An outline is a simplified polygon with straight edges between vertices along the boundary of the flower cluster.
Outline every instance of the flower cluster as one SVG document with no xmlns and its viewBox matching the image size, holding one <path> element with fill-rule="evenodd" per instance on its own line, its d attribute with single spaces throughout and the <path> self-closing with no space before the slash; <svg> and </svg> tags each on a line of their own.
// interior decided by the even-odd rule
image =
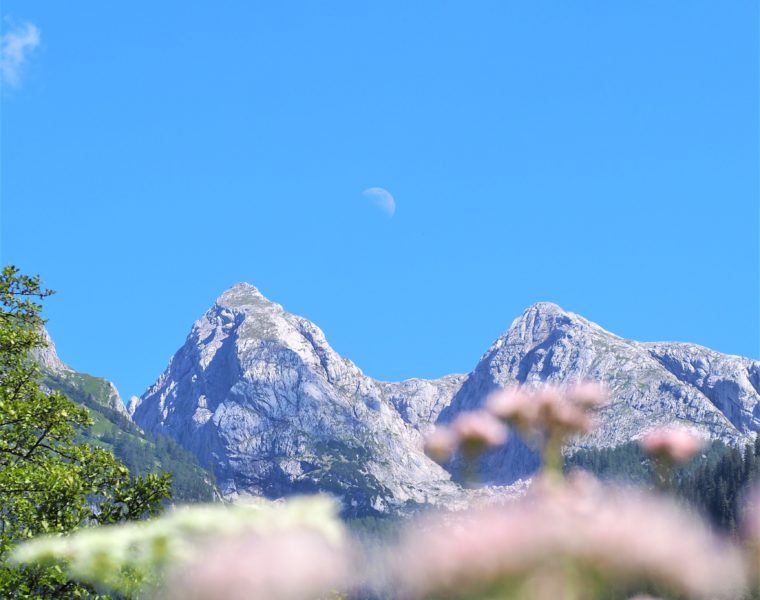
<svg viewBox="0 0 760 600">
<path fill-rule="evenodd" d="M 573 386 L 555 386 L 545 385 L 533 388 L 517 387 L 500 391 L 491 395 L 487 401 L 486 408 L 490 413 L 514 427 L 527 439 L 544 439 L 556 436 L 564 437 L 574 434 L 584 434 L 590 432 L 595 426 L 595 421 L 589 412 L 604 405 L 606 401 L 606 394 L 601 386 L 591 383 L 584 383 Z"/>
<path fill-rule="evenodd" d="M 38 538 L 20 546 L 13 553 L 12 560 L 18 563 L 58 564 L 63 562 L 72 577 L 130 597 L 143 589 L 150 589 L 160 584 L 170 569 L 184 575 L 190 572 L 198 575 L 196 594 L 186 597 L 211 599 L 219 598 L 201 584 L 214 580 L 214 567 L 222 558 L 232 570 L 235 565 L 221 549 L 228 542 L 235 545 L 245 538 L 251 547 L 266 548 L 271 567 L 266 574 L 251 574 L 261 593 L 254 597 L 289 600 L 296 597 L 289 592 L 308 588 L 321 589 L 334 582 L 345 569 L 338 561 L 347 536 L 337 516 L 337 503 L 326 496 L 293 497 L 286 502 L 262 501 L 230 506 L 218 504 L 178 508 L 157 519 L 120 525 L 85 529 L 71 536 L 50 536 Z M 303 547 L 313 565 L 321 565 L 319 574 L 298 569 L 292 588 L 282 582 L 294 576 L 287 567 L 287 552 L 297 545 L 294 539 L 309 541 Z M 240 554 L 240 569 L 251 570 L 253 565 Z M 287 544 L 273 544 L 274 539 L 289 539 Z M 318 562 L 329 555 L 332 566 Z M 208 570 L 197 568 L 208 560 Z M 166 597 L 171 594 L 162 592 L 156 597 Z M 280 572 L 274 569 L 275 563 L 280 565 Z"/>
<path fill-rule="evenodd" d="M 445 462 L 459 449 L 469 458 L 486 449 L 502 445 L 507 441 L 508 435 L 507 425 L 516 429 L 525 440 L 543 449 L 545 466 L 554 469 L 561 460 L 561 448 L 570 435 L 590 433 L 596 425 L 591 412 L 606 404 L 606 393 L 602 387 L 593 383 L 582 383 L 570 386 L 556 386 L 546 385 L 531 387 L 521 386 L 500 390 L 487 399 L 484 409 L 462 413 L 449 425 L 439 426 L 426 437 L 426 452 L 438 462 Z"/>
<path fill-rule="evenodd" d="M 673 424 L 667 426 L 653 429 L 647 432 L 640 441 L 641 448 L 652 456 L 671 464 L 683 464 L 691 460 L 705 445 L 705 440 L 691 428 L 683 425 Z"/>
<path fill-rule="evenodd" d="M 401 546 L 390 551 L 388 561 L 407 597 L 423 598 L 453 595 L 459 598 L 482 598 L 499 589 L 500 597 L 529 598 L 537 600 L 604 596 L 604 590 L 630 589 L 649 584 L 691 598 L 735 598 L 745 587 L 746 574 L 741 555 L 736 548 L 714 534 L 696 517 L 682 510 L 674 501 L 635 490 L 606 488 L 589 476 L 571 478 L 565 487 L 538 484 L 525 497 L 505 506 L 468 511 L 458 515 L 435 515 L 424 520 L 408 532 Z"/>
<path fill-rule="evenodd" d="M 488 412 L 484 411 L 463 412 L 448 426 L 438 426 L 426 438 L 426 452 L 433 458 L 441 462 L 448 460 L 455 451 L 460 450 L 469 455 L 474 455 L 486 449 L 503 445 L 508 440 L 508 430 L 506 426 Z"/>
</svg>

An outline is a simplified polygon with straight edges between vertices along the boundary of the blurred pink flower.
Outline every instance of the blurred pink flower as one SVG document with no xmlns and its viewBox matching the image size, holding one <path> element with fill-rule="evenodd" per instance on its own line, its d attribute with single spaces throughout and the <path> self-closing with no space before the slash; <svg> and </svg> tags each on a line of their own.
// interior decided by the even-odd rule
<svg viewBox="0 0 760 600">
<path fill-rule="evenodd" d="M 589 433 L 594 427 L 595 422 L 589 413 L 593 409 L 603 405 L 607 398 L 601 386 L 591 383 L 583 383 L 578 385 L 568 386 L 542 385 L 534 388 L 523 386 L 501 390 L 491 395 L 486 402 L 486 408 L 491 414 L 515 427 L 529 439 Z"/>
<path fill-rule="evenodd" d="M 508 431 L 505 425 L 486 411 L 474 411 L 462 413 L 452 422 L 451 427 L 458 439 L 460 446 L 475 449 L 500 446 L 506 442 L 508 437 Z"/>
<path fill-rule="evenodd" d="M 444 462 L 450 458 L 455 451 L 461 449 L 467 452 L 478 452 L 484 449 L 503 445 L 508 440 L 508 430 L 504 424 L 489 413 L 484 411 L 463 412 L 448 426 L 439 426 L 425 436 L 425 450 L 428 455 L 439 462 Z"/>
<path fill-rule="evenodd" d="M 315 600 L 326 597 L 337 597 L 339 591 L 345 591 L 352 576 L 345 549 L 328 542 L 322 535 L 306 530 L 300 530 L 220 540 L 209 546 L 203 558 L 179 570 L 169 581 L 168 597 L 178 600 L 248 600 L 252 598 L 259 600 Z"/>
<path fill-rule="evenodd" d="M 583 408 L 590 409 L 594 409 L 602 407 L 606 405 L 608 401 L 608 393 L 604 386 L 598 383 L 591 381 L 585 381 L 571 386 L 567 390 L 568 399 L 571 403 Z"/>
<path fill-rule="evenodd" d="M 570 479 L 568 486 L 539 485 L 525 497 L 509 505 L 469 511 L 458 515 L 435 515 L 422 521 L 406 535 L 400 548 L 392 548 L 389 559 L 398 586 L 411 598 L 435 597 L 449 593 L 458 598 L 473 593 L 503 589 L 516 590 L 515 597 L 537 600 L 557 600 L 556 590 L 565 588 L 569 597 L 576 597 L 568 587 L 587 581 L 604 582 L 609 588 L 651 582 L 692 598 L 735 598 L 743 590 L 746 576 L 741 554 L 734 546 L 718 537 L 696 517 L 683 511 L 675 502 L 631 489 L 607 489 L 588 475 Z"/>
<path fill-rule="evenodd" d="M 456 450 L 458 445 L 458 441 L 457 436 L 451 428 L 444 426 L 438 426 L 425 436 L 425 452 L 436 461 L 442 463 L 448 461 Z"/>
<path fill-rule="evenodd" d="M 695 433 L 694 429 L 678 424 L 674 424 L 654 429 L 646 433 L 640 441 L 640 445 L 644 451 L 651 455 L 674 463 L 681 464 L 688 462 L 704 447 L 705 440 Z"/>
<path fill-rule="evenodd" d="M 491 395 L 486 402 L 486 410 L 496 417 L 510 424 L 523 433 L 530 433 L 536 428 L 538 415 L 537 405 L 534 401 L 533 395 L 520 386 L 501 390 Z"/>
</svg>

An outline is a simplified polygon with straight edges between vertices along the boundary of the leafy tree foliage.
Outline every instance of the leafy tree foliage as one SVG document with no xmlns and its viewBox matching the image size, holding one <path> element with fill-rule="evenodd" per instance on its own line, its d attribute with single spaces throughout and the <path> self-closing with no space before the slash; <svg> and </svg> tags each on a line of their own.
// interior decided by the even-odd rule
<svg viewBox="0 0 760 600">
<path fill-rule="evenodd" d="M 38 278 L 22 275 L 15 267 L 6 266 L 0 276 L 0 597 L 60 598 L 65 597 L 95 597 L 92 590 L 68 578 L 59 567 L 35 568 L 12 565 L 5 560 L 10 549 L 20 541 L 37 535 L 69 532 L 86 525 L 109 524 L 139 519 L 156 514 L 161 508 L 161 501 L 170 495 L 171 478 L 168 474 L 131 477 L 127 468 L 108 451 L 82 443 L 77 439 L 78 431 L 92 424 L 87 408 L 76 404 L 59 392 L 48 392 L 40 386 L 40 370 L 30 353 L 45 344 L 41 331 L 43 323 L 39 301 L 52 293 L 42 287 Z"/>
</svg>

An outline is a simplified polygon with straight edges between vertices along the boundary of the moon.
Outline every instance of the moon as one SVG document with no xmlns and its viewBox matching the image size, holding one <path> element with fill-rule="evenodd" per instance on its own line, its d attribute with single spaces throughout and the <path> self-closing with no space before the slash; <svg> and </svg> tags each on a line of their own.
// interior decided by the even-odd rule
<svg viewBox="0 0 760 600">
<path fill-rule="evenodd" d="M 393 217 L 396 210 L 396 205 L 394 197 L 385 189 L 381 187 L 371 187 L 361 192 L 364 197 L 369 199 L 389 217 Z"/>
</svg>

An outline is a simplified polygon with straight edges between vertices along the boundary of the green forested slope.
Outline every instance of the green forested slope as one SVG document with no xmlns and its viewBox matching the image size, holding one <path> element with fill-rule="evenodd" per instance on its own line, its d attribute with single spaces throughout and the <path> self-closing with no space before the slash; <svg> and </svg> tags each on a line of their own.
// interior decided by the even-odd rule
<svg viewBox="0 0 760 600">
<path fill-rule="evenodd" d="M 168 437 L 144 434 L 127 416 L 115 409 L 112 388 L 105 379 L 70 371 L 59 373 L 44 371 L 44 385 L 54 390 L 60 391 L 76 402 L 84 405 L 89 409 L 94 422 L 93 426 L 81 432 L 82 441 L 109 449 L 134 474 L 143 474 L 167 471 L 172 474 L 173 500 L 178 503 L 205 502 L 213 501 L 216 497 L 213 476 L 199 465 L 193 456 Z"/>
<path fill-rule="evenodd" d="M 730 532 L 735 532 L 741 523 L 741 508 L 745 495 L 753 485 L 758 483 L 760 476 L 760 435 L 754 442 L 743 447 L 729 446 L 719 441 L 712 442 L 688 465 L 675 469 L 670 486 L 677 495 L 704 514 L 714 525 Z M 566 459 L 566 469 L 583 468 L 592 472 L 603 479 L 646 484 L 653 481 L 654 465 L 635 441 L 617 447 L 598 449 L 586 449 L 578 451 Z"/>
</svg>

